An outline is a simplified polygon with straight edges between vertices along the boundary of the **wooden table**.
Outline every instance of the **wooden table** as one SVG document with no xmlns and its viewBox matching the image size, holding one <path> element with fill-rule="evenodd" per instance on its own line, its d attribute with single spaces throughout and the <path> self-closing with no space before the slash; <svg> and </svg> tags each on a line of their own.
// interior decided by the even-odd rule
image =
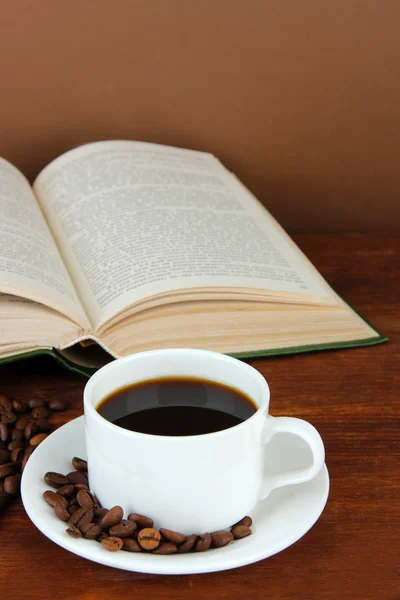
<svg viewBox="0 0 400 600">
<path fill-rule="evenodd" d="M 290 548 L 262 562 L 226 572 L 186 576 L 157 576 L 121 571 L 93 563 L 69 553 L 48 540 L 31 523 L 18 502 L 0 516 L 0 547 L 1 597 L 19 599 L 66 599 L 99 600 L 120 597 L 155 599 L 188 598 L 310 600 L 398 600 L 400 596 L 399 570 L 400 514 L 399 491 L 399 431 L 398 410 L 400 353 L 399 266 L 400 237 L 380 235 L 321 235 L 295 235 L 297 242 L 327 279 L 382 332 L 389 336 L 391 343 L 375 347 L 315 353 L 294 356 L 253 360 L 252 364 L 268 378 L 272 392 L 271 413 L 298 416 L 310 421 L 318 428 L 325 442 L 331 489 L 328 503 L 320 519 L 304 537 Z M 26 361 L 0 368 L 0 392 L 21 397 L 38 393 L 69 399 L 71 408 L 58 419 L 58 425 L 81 414 L 84 380 L 64 371 L 50 359 Z"/>
</svg>

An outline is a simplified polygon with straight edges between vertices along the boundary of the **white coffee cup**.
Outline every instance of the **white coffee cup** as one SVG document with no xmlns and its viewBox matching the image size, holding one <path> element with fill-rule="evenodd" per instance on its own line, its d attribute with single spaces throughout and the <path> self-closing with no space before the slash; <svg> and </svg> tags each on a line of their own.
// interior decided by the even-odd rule
<svg viewBox="0 0 400 600">
<path fill-rule="evenodd" d="M 163 527 L 187 534 L 213 531 L 229 527 L 250 512 L 255 505 L 276 487 L 304 482 L 314 478 L 323 466 L 325 453 L 322 440 L 315 428 L 306 421 L 288 417 L 272 417 L 268 415 L 270 394 L 267 382 L 258 371 L 245 363 L 222 354 L 197 349 L 166 349 L 139 353 L 114 361 L 97 371 L 89 380 L 84 391 L 85 425 L 90 487 L 104 507 L 119 505 L 124 509 L 125 517 L 131 512 L 141 513 L 154 519 L 156 527 Z M 139 433 L 127 430 L 113 424 L 101 416 L 96 409 L 102 400 L 112 392 L 133 383 L 168 376 L 197 377 L 229 385 L 249 395 L 259 409 L 252 416 L 238 425 L 224 430 L 198 436 L 170 437 Z M 269 442 L 277 432 L 289 432 L 303 438 L 311 450 L 313 461 L 309 467 L 268 477 L 264 472 L 264 464 Z"/>
</svg>

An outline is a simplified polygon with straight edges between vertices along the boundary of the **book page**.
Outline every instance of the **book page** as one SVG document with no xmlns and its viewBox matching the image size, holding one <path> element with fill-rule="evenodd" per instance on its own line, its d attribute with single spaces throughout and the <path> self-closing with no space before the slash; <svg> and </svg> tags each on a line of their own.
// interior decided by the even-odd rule
<svg viewBox="0 0 400 600">
<path fill-rule="evenodd" d="M 33 186 L 56 238 L 60 241 L 64 257 L 93 325 L 97 328 L 111 317 L 133 303 L 156 294 L 182 289 L 236 287 L 315 295 L 321 301 L 332 302 L 328 287 L 265 210 L 211 154 L 137 142 L 96 142 L 76 149 L 57 159 L 42 171 Z"/>
<path fill-rule="evenodd" d="M 88 324 L 75 290 L 38 204 L 27 180 L 19 171 L 4 159 L 0 159 L 0 292 L 17 295 L 37 301 L 57 310 L 69 317 L 77 323 L 83 326 Z"/>
</svg>

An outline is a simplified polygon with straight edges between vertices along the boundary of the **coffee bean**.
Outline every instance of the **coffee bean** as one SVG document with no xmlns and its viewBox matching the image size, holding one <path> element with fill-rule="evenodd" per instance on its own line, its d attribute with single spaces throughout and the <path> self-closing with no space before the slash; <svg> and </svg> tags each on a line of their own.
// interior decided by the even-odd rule
<svg viewBox="0 0 400 600">
<path fill-rule="evenodd" d="M 94 504 L 93 499 L 91 495 L 88 491 L 84 489 L 80 489 L 77 494 L 77 500 L 81 507 L 93 508 Z"/>
<path fill-rule="evenodd" d="M 88 530 L 84 535 L 85 538 L 93 540 L 98 538 L 101 533 L 101 529 L 100 525 L 96 524 L 92 524 L 90 528 Z"/>
<path fill-rule="evenodd" d="M 197 540 L 197 535 L 193 534 L 187 537 L 185 542 L 178 546 L 178 553 L 185 553 L 190 552 L 193 548 Z"/>
<path fill-rule="evenodd" d="M 196 552 L 200 552 L 205 551 L 209 549 L 211 544 L 211 535 L 208 533 L 207 533 L 200 535 L 196 543 L 194 548 Z"/>
<path fill-rule="evenodd" d="M 232 533 L 235 539 L 240 539 L 248 536 L 251 535 L 252 531 L 251 531 L 250 527 L 245 526 L 241 525 L 236 525 L 231 529 L 231 533 Z"/>
<path fill-rule="evenodd" d="M 30 421 L 29 417 L 25 415 L 23 415 L 16 420 L 15 425 L 15 429 L 23 431 L 25 431 L 26 428 Z"/>
<path fill-rule="evenodd" d="M 46 419 L 45 418 L 41 418 L 37 420 L 36 423 L 40 432 L 48 433 L 51 431 L 52 427 L 51 423 Z"/>
<path fill-rule="evenodd" d="M 28 407 L 27 403 L 22 400 L 18 399 L 14 399 L 12 402 L 12 409 L 14 413 L 18 414 L 23 413 L 27 411 Z"/>
<path fill-rule="evenodd" d="M 247 516 L 246 516 L 241 519 L 241 520 L 234 524 L 234 526 L 240 526 L 251 527 L 252 523 L 252 521 L 251 517 Z"/>
<path fill-rule="evenodd" d="M 74 470 L 87 472 L 88 470 L 87 463 L 88 462 L 83 459 L 77 457 L 73 457 L 72 462 L 72 466 L 76 469 Z"/>
<path fill-rule="evenodd" d="M 7 411 L 11 411 L 12 409 L 12 404 L 8 397 L 3 394 L 0 394 L 0 408 L 5 410 Z"/>
<path fill-rule="evenodd" d="M 19 474 L 15 474 L 5 478 L 4 483 L 4 491 L 12 496 L 16 497 L 20 495 L 20 489 L 21 475 Z"/>
<path fill-rule="evenodd" d="M 15 414 L 11 411 L 4 411 L 1 415 L 1 421 L 4 423 L 9 424 L 13 424 L 16 422 L 17 418 Z"/>
<path fill-rule="evenodd" d="M 78 526 L 78 524 L 80 520 L 86 513 L 86 509 L 82 507 L 79 507 L 69 519 L 69 523 L 71 523 Z"/>
<path fill-rule="evenodd" d="M 95 523 L 91 521 L 87 521 L 86 518 L 83 522 L 83 520 L 80 521 L 79 526 L 80 531 L 84 534 L 85 534 L 92 528 Z M 101 533 L 101 528 L 100 531 Z"/>
<path fill-rule="evenodd" d="M 102 519 L 108 512 L 108 510 L 104 508 L 96 508 L 94 512 L 94 518 L 95 522 L 100 523 Z"/>
<path fill-rule="evenodd" d="M 211 534 L 211 545 L 213 548 L 217 548 L 225 546 L 231 542 L 234 538 L 233 534 L 227 531 L 223 530 L 219 530 L 212 533 Z"/>
<path fill-rule="evenodd" d="M 159 531 L 153 528 L 145 528 L 140 530 L 137 537 L 137 540 L 141 547 L 145 550 L 151 551 L 158 547 L 160 543 L 161 536 Z"/>
<path fill-rule="evenodd" d="M 7 442 L 9 434 L 9 431 L 6 423 L 0 422 L 0 438 L 2 442 Z"/>
<path fill-rule="evenodd" d="M 32 446 L 37 446 L 48 437 L 48 434 L 46 433 L 38 433 L 30 439 L 29 444 Z"/>
<path fill-rule="evenodd" d="M 44 419 L 48 418 L 51 414 L 49 410 L 44 406 L 38 406 L 31 411 L 31 414 L 32 418 L 37 419 Z"/>
<path fill-rule="evenodd" d="M 53 508 L 57 507 L 55 506 L 60 506 L 66 508 L 67 506 L 67 500 L 62 496 L 56 493 L 51 490 L 47 490 L 43 493 L 43 497 L 46 502 Z"/>
<path fill-rule="evenodd" d="M 74 486 L 71 484 L 67 484 L 57 489 L 57 494 L 58 494 L 66 498 L 70 497 L 74 492 Z"/>
<path fill-rule="evenodd" d="M 68 511 L 65 507 L 60 505 L 57 505 L 54 507 L 54 511 L 57 517 L 63 521 L 67 522 L 70 518 L 70 515 Z M 61 496 L 58 497 L 62 498 Z"/>
<path fill-rule="evenodd" d="M 11 441 L 20 440 L 24 440 L 24 431 L 19 430 L 14 427 L 11 432 Z"/>
<path fill-rule="evenodd" d="M 49 401 L 48 406 L 50 410 L 55 412 L 59 412 L 63 411 L 67 409 L 67 402 L 63 400 L 59 399 L 54 399 Z"/>
<path fill-rule="evenodd" d="M 29 440 L 38 432 L 38 426 L 36 422 L 34 421 L 30 421 L 32 422 L 29 422 L 25 429 L 24 434 L 26 439 Z"/>
<path fill-rule="evenodd" d="M 124 539 L 123 540 L 123 545 L 122 550 L 124 550 L 130 552 L 141 552 L 142 550 L 138 542 L 135 540 L 131 538 L 126 538 Z"/>
<path fill-rule="evenodd" d="M 19 440 L 14 440 L 10 442 L 7 447 L 10 452 L 18 448 L 24 448 L 25 446 L 25 441 Z"/>
<path fill-rule="evenodd" d="M 4 491 L 4 490 L 1 485 L 0 488 L 0 510 L 2 510 L 9 506 L 12 503 L 13 497 L 8 494 L 8 493 Z"/>
<path fill-rule="evenodd" d="M 78 515 L 80 510 L 84 510 L 83 514 L 78 520 L 75 524 L 80 528 L 82 528 L 82 530 L 86 530 L 86 527 L 93 522 L 93 511 L 92 509 L 88 509 L 81 507 L 81 509 L 79 509 L 71 516 L 70 521 L 71 523 L 71 519 L 76 520 L 77 516 Z"/>
<path fill-rule="evenodd" d="M 107 550 L 113 552 L 121 550 L 123 543 L 122 539 L 116 537 L 111 536 L 107 538 L 103 538 L 101 541 L 102 546 Z"/>
<path fill-rule="evenodd" d="M 153 554 L 162 555 L 167 555 L 172 554 L 177 552 L 177 545 L 171 542 L 161 542 L 157 548 L 152 552 Z"/>
<path fill-rule="evenodd" d="M 72 537 L 74 538 L 78 538 L 82 537 L 82 533 L 75 525 L 69 524 L 69 526 L 66 530 L 66 533 Z"/>
<path fill-rule="evenodd" d="M 24 448 L 17 448 L 11 452 L 11 457 L 10 455 L 11 462 L 17 462 L 22 461 L 22 460 L 24 453 Z"/>
<path fill-rule="evenodd" d="M 128 520 L 135 521 L 139 529 L 148 528 L 152 528 L 154 524 L 154 521 L 150 518 L 140 514 L 136 513 L 132 513 L 128 515 Z"/>
<path fill-rule="evenodd" d="M 38 397 L 34 397 L 30 399 L 29 399 L 27 404 L 28 404 L 29 409 L 31 409 L 31 410 L 38 407 L 42 407 L 46 406 L 47 403 L 46 402 L 43 398 Z"/>
<path fill-rule="evenodd" d="M 2 464 L 6 463 L 10 461 L 10 452 L 6 449 L 0 449 L 0 464 Z"/>
<path fill-rule="evenodd" d="M 136 530 L 136 524 L 132 521 L 122 519 L 120 523 L 109 528 L 109 532 L 111 536 L 116 536 L 122 538 L 126 538 L 131 536 Z"/>
<path fill-rule="evenodd" d="M 68 472 L 67 477 L 69 482 L 73 484 L 77 484 L 81 483 L 87 485 L 88 483 L 87 475 L 81 471 L 73 471 L 69 473 Z"/>
<path fill-rule="evenodd" d="M 10 463 L 5 463 L 1 465 L 0 466 L 0 480 L 2 480 L 9 476 L 14 474 L 15 470 L 15 463 L 9 462 Z"/>
<path fill-rule="evenodd" d="M 68 484 L 69 482 L 68 478 L 64 475 L 56 472 L 47 472 L 44 477 L 45 482 L 49 485 L 54 488 L 59 488 L 63 486 Z"/>
<path fill-rule="evenodd" d="M 101 529 L 106 529 L 118 524 L 122 520 L 123 516 L 123 509 L 117 505 L 108 510 L 100 522 Z"/>
<path fill-rule="evenodd" d="M 160 531 L 161 534 L 166 540 L 175 544 L 180 544 L 186 541 L 186 536 L 181 533 L 173 531 L 163 528 L 161 528 Z"/>
</svg>

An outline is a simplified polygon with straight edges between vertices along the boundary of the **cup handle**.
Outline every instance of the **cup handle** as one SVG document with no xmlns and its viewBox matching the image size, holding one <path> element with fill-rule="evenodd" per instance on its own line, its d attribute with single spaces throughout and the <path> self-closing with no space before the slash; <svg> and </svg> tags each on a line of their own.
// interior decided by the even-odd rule
<svg viewBox="0 0 400 600">
<path fill-rule="evenodd" d="M 288 485 L 297 484 L 311 480 L 319 473 L 324 463 L 325 457 L 325 451 L 322 439 L 316 428 L 306 421 L 297 418 L 289 417 L 274 417 L 268 416 L 265 423 L 262 435 L 262 444 L 268 444 L 276 433 L 292 433 L 302 438 L 310 447 L 313 457 L 313 464 L 309 467 L 288 472 L 281 474 L 270 475 L 265 478 L 261 486 L 260 499 L 267 497 L 272 490 L 279 487 Z"/>
</svg>

